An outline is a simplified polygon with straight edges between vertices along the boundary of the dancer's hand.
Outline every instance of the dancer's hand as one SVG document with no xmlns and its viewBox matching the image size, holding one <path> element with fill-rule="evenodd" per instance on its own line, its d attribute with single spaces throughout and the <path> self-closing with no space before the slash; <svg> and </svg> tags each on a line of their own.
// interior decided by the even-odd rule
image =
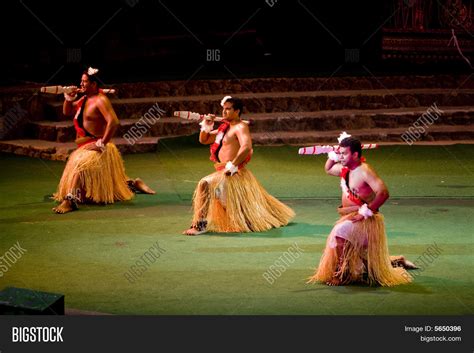
<svg viewBox="0 0 474 353">
<path fill-rule="evenodd" d="M 72 92 L 70 93 L 64 92 L 64 96 L 65 100 L 69 102 L 74 102 L 72 101 L 76 100 L 77 96 L 77 92 Z"/>
<path fill-rule="evenodd" d="M 81 148 L 85 148 L 84 149 L 93 151 L 102 152 L 103 150 L 103 149 L 99 147 L 94 143 L 89 143 L 85 145 Z"/>
<path fill-rule="evenodd" d="M 215 115 L 210 115 L 211 117 L 211 119 L 203 119 L 200 123 L 199 125 L 201 126 L 201 132 L 210 133 L 214 128 L 214 121 Z"/>
<path fill-rule="evenodd" d="M 211 118 L 205 119 L 204 120 L 209 124 L 213 124 L 214 122 L 214 120 L 216 116 L 213 114 L 208 114 L 207 116 Z"/>
<path fill-rule="evenodd" d="M 336 163 L 340 162 L 340 155 L 339 153 L 334 151 L 330 151 L 328 154 L 328 158 Z"/>
</svg>

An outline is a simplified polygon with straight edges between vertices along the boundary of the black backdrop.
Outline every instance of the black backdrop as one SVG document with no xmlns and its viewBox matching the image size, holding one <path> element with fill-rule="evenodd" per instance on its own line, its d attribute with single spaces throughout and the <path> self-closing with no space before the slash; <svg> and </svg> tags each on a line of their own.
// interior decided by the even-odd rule
<svg viewBox="0 0 474 353">
<path fill-rule="evenodd" d="M 109 82 L 124 81 L 224 77 L 270 76 L 339 75 L 364 73 L 363 65 L 375 73 L 405 71 L 419 73 L 423 71 L 463 69 L 462 65 L 452 64 L 443 66 L 390 66 L 381 59 L 381 27 L 390 25 L 394 7 L 393 1 L 315 1 L 309 0 L 201 1 L 162 0 L 69 1 L 12 0 L 1 3 L 2 64 L 4 68 L 1 82 L 5 84 L 21 81 L 29 81 L 59 83 L 76 76 L 78 71 L 89 65 L 100 67 L 104 78 Z"/>
</svg>

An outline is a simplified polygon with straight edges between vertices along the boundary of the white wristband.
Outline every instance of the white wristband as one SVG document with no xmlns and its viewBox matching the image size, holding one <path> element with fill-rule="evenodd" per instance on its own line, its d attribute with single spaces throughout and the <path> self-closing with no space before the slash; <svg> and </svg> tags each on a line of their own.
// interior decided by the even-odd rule
<svg viewBox="0 0 474 353">
<path fill-rule="evenodd" d="M 229 161 L 226 163 L 225 170 L 226 172 L 230 172 L 231 176 L 235 174 L 238 170 L 238 167 L 234 165 L 233 164 L 231 161 Z"/>
<path fill-rule="evenodd" d="M 97 144 L 95 145 L 103 151 L 106 149 L 106 144 L 105 146 L 102 140 L 103 139 L 98 139 L 95 144 Z"/>
<path fill-rule="evenodd" d="M 358 213 L 359 214 L 365 217 L 363 218 L 366 219 L 373 216 L 373 211 L 369 208 L 367 204 L 364 204 L 359 208 Z"/>
<path fill-rule="evenodd" d="M 340 157 L 339 154 L 338 154 L 334 151 L 330 151 L 328 154 L 328 159 L 329 159 L 335 162 L 339 162 L 340 161 Z"/>
<path fill-rule="evenodd" d="M 77 94 L 73 95 L 70 95 L 65 92 L 64 95 L 65 100 L 69 102 L 73 102 L 77 97 Z"/>
<path fill-rule="evenodd" d="M 199 123 L 200 127 L 201 125 L 201 130 L 199 131 L 209 133 L 214 129 L 214 122 L 210 125 L 206 123 L 206 118 Z"/>
</svg>

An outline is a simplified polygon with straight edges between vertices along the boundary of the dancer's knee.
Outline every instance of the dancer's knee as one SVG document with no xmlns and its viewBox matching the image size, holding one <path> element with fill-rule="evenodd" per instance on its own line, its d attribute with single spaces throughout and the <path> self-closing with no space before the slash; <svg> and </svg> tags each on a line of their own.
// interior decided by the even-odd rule
<svg viewBox="0 0 474 353">
<path fill-rule="evenodd" d="M 204 178 L 199 181 L 198 188 L 201 192 L 206 192 L 209 188 L 209 182 Z"/>
</svg>

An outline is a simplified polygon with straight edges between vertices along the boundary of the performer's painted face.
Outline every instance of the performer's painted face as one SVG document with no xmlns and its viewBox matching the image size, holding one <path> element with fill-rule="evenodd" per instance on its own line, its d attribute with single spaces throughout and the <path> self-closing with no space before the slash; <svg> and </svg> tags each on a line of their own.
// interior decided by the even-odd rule
<svg viewBox="0 0 474 353">
<path fill-rule="evenodd" d="M 222 116 L 227 120 L 232 120 L 238 117 L 238 113 L 234 110 L 233 105 L 233 104 L 229 102 L 225 102 L 223 107 Z"/>
</svg>

